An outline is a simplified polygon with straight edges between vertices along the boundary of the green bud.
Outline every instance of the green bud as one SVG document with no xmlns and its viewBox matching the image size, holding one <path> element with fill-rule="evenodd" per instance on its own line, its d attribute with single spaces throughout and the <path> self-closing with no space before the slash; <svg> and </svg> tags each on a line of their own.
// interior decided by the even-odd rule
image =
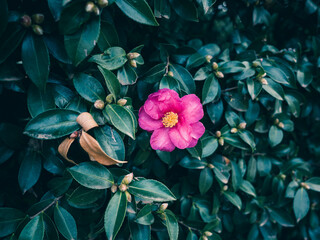
<svg viewBox="0 0 320 240">
<path fill-rule="evenodd" d="M 226 185 L 223 186 L 223 191 L 227 191 L 228 190 L 228 186 Z"/>
<path fill-rule="evenodd" d="M 221 146 L 225 145 L 224 144 L 224 139 L 223 138 L 219 138 L 218 142 L 220 145 Z"/>
<path fill-rule="evenodd" d="M 213 70 L 217 70 L 218 68 L 218 64 L 215 62 L 212 63 L 212 68 Z"/>
<path fill-rule="evenodd" d="M 159 210 L 162 211 L 166 210 L 168 206 L 168 203 L 164 203 L 160 205 Z"/>
<path fill-rule="evenodd" d="M 109 94 L 108 96 L 107 94 L 106 101 L 108 104 L 113 102 L 113 94 Z"/>
<path fill-rule="evenodd" d="M 206 165 L 208 166 L 207 167 L 211 169 L 215 168 L 214 167 L 214 165 L 210 163 Z"/>
<path fill-rule="evenodd" d="M 205 231 L 204 234 L 205 236 L 209 237 L 213 235 L 213 233 L 209 231 Z"/>
<path fill-rule="evenodd" d="M 130 62 L 129 62 L 132 67 L 137 68 L 137 64 L 136 60 L 130 60 Z"/>
<path fill-rule="evenodd" d="M 127 56 L 128 59 L 131 60 L 136 58 L 140 56 L 140 53 L 134 52 L 130 53 L 128 53 Z"/>
<path fill-rule="evenodd" d="M 109 1 L 107 0 L 98 0 L 98 2 L 97 2 L 99 6 L 99 7 L 103 8 L 109 5 Z"/>
<path fill-rule="evenodd" d="M 100 100 L 96 100 L 94 104 L 94 106 L 96 109 L 100 109 L 100 110 L 104 109 L 105 105 L 105 104 L 102 100 L 98 99 Z"/>
<path fill-rule="evenodd" d="M 208 63 L 210 63 L 212 58 L 214 57 L 210 55 L 206 55 L 205 58 Z"/>
<path fill-rule="evenodd" d="M 21 26 L 22 25 L 25 27 L 30 27 L 32 22 L 30 16 L 26 15 L 23 15 L 20 19 Z"/>
<path fill-rule="evenodd" d="M 93 9 L 94 14 L 98 16 L 99 14 L 100 16 L 100 9 L 95 5 Z"/>
<path fill-rule="evenodd" d="M 216 71 L 218 72 L 215 72 L 216 77 L 220 78 L 224 78 L 224 74 L 220 71 Z"/>
<path fill-rule="evenodd" d="M 41 26 L 37 25 L 32 25 L 32 29 L 34 33 L 41 36 L 42 34 L 43 36 L 43 30 Z"/>
<path fill-rule="evenodd" d="M 131 183 L 133 179 L 133 173 L 129 173 L 131 174 L 128 174 L 123 178 L 122 183 L 127 185 Z"/>
<path fill-rule="evenodd" d="M 204 236 L 201 237 L 201 240 L 208 240 L 208 237 L 204 235 Z"/>
<path fill-rule="evenodd" d="M 279 122 L 278 125 L 279 128 L 284 128 L 284 124 L 281 122 Z"/>
<path fill-rule="evenodd" d="M 117 185 L 113 184 L 111 188 L 111 192 L 114 193 L 117 191 Z"/>
<path fill-rule="evenodd" d="M 278 122 L 280 122 L 278 118 L 277 117 L 274 121 L 275 126 L 276 125 L 280 123 Z"/>
<path fill-rule="evenodd" d="M 252 63 L 252 67 L 256 68 L 260 66 L 260 62 L 259 61 L 255 61 Z"/>
<path fill-rule="evenodd" d="M 243 122 L 239 124 L 238 127 L 240 129 L 245 129 L 247 124 L 246 122 Z"/>
<path fill-rule="evenodd" d="M 131 194 L 127 191 L 125 191 L 125 194 L 128 202 L 131 202 L 132 200 L 132 198 Z"/>
<path fill-rule="evenodd" d="M 266 79 L 265 78 L 261 78 L 260 81 L 261 84 L 264 85 L 268 85 L 268 83 Z"/>
<path fill-rule="evenodd" d="M 238 131 L 238 129 L 236 128 L 231 128 L 230 132 L 233 133 L 237 133 Z"/>
<path fill-rule="evenodd" d="M 168 76 L 173 77 L 174 75 L 172 71 L 168 71 Z"/>
<path fill-rule="evenodd" d="M 216 131 L 216 134 L 215 132 L 216 137 L 220 138 L 221 136 L 221 132 L 220 131 Z"/>
<path fill-rule="evenodd" d="M 123 106 L 127 103 L 127 100 L 125 99 L 119 99 L 117 102 L 118 105 Z"/>
<path fill-rule="evenodd" d="M 309 188 L 310 190 L 310 186 L 308 185 L 306 184 L 308 183 L 302 182 L 301 181 L 300 186 L 308 190 Z"/>
<path fill-rule="evenodd" d="M 42 24 L 44 21 L 44 15 L 40 13 L 32 15 L 32 20 L 37 24 Z"/>
<path fill-rule="evenodd" d="M 120 184 L 119 189 L 122 193 L 123 192 L 127 191 L 128 187 L 126 184 Z"/>
<path fill-rule="evenodd" d="M 88 12 L 93 12 L 93 10 L 95 6 L 96 5 L 92 2 L 91 1 L 87 2 L 87 3 L 85 7 L 85 11 Z"/>
</svg>

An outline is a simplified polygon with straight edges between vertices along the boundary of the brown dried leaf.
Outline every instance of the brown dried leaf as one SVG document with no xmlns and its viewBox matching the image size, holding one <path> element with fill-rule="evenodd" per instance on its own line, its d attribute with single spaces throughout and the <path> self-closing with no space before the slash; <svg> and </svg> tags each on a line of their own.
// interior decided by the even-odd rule
<svg viewBox="0 0 320 240">
<path fill-rule="evenodd" d="M 75 138 L 67 138 L 59 145 L 58 150 L 58 151 L 63 158 L 64 158 L 68 161 L 74 164 L 76 164 L 75 162 L 67 157 L 68 152 L 70 147 L 73 142 L 74 142 Z"/>
</svg>

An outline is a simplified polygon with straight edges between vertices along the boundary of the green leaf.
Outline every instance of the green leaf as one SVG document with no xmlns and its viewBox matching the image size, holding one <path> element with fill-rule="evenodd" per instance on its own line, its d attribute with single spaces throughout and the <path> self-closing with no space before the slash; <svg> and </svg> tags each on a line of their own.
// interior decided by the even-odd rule
<svg viewBox="0 0 320 240">
<path fill-rule="evenodd" d="M 256 197 L 256 193 L 255 189 L 252 184 L 248 181 L 247 180 L 243 180 L 240 186 L 240 190 L 241 190 L 246 193 L 254 197 Z"/>
<path fill-rule="evenodd" d="M 80 184 L 88 188 L 95 189 L 105 189 L 111 187 L 114 183 L 113 177 L 111 173 L 110 173 L 108 169 L 96 162 L 84 162 L 75 166 L 68 169 L 68 170 L 74 179 Z"/>
<path fill-rule="evenodd" d="M 279 84 L 275 82 L 272 79 L 268 78 L 264 78 L 267 80 L 268 84 L 264 85 L 262 85 L 262 88 L 268 93 L 275 98 L 282 101 L 284 98 L 284 93 L 283 89 L 280 84 Z"/>
<path fill-rule="evenodd" d="M 235 206 L 240 210 L 241 210 L 242 206 L 242 202 L 240 198 L 236 193 L 232 192 L 223 192 L 223 195 Z"/>
<path fill-rule="evenodd" d="M 101 66 L 103 68 L 109 70 L 113 70 L 117 69 L 121 67 L 128 61 L 125 50 L 119 47 L 111 47 L 106 50 L 104 54 L 100 54 L 92 56 L 89 60 L 89 62 L 94 62 Z"/>
<path fill-rule="evenodd" d="M 72 62 L 68 55 L 67 54 L 64 44 L 63 39 L 63 37 L 54 35 L 47 35 L 49 36 L 44 36 L 45 43 L 48 49 L 50 54 L 59 61 L 66 64 L 71 64 Z"/>
<path fill-rule="evenodd" d="M 211 155 L 215 152 L 218 147 L 218 139 L 215 137 L 209 136 L 201 139 L 202 143 L 202 158 L 203 158 L 207 157 Z"/>
<path fill-rule="evenodd" d="M 93 129 L 95 138 L 97 140 L 101 147 L 107 155 L 115 159 L 122 161 L 125 159 L 125 147 L 122 139 L 118 132 L 113 129 L 107 125 L 105 125 L 105 126 Z"/>
<path fill-rule="evenodd" d="M 79 129 L 80 127 L 76 121 L 77 116 L 78 117 L 79 113 L 71 110 L 63 109 L 56 109 L 52 110 L 49 110 L 38 115 L 27 123 L 24 133 L 29 136 L 34 138 L 41 139 L 54 139 L 62 137 L 70 134 L 75 131 Z"/>
<path fill-rule="evenodd" d="M 14 51 L 20 44 L 23 39 L 27 29 L 23 29 L 21 25 L 18 23 L 9 22 L 6 29 L 0 37 L 0 43 L 1 41 L 0 50 L 0 64 L 4 62 Z"/>
<path fill-rule="evenodd" d="M 231 161 L 232 177 L 232 184 L 234 191 L 237 191 L 242 184 L 243 179 L 242 178 L 241 171 L 237 163 L 233 161 Z"/>
<path fill-rule="evenodd" d="M 22 44 L 22 54 L 21 52 L 22 58 L 23 66 L 27 74 L 31 80 L 39 89 L 39 90 L 44 91 L 46 87 L 46 83 L 49 75 L 50 63 L 49 55 L 48 50 L 42 37 L 38 36 L 34 34 L 28 34 L 25 38 Z"/>
<path fill-rule="evenodd" d="M 309 197 L 307 191 L 303 188 L 299 188 L 296 193 L 294 197 L 293 206 L 293 208 L 297 221 L 298 222 L 306 216 L 309 210 L 310 206 L 310 202 Z"/>
<path fill-rule="evenodd" d="M 34 218 L 25 226 L 21 232 L 18 240 L 42 240 L 44 237 L 45 226 L 44 224 L 43 217 L 42 213 Z"/>
<path fill-rule="evenodd" d="M 198 14 L 197 9 L 193 1 L 175 0 L 170 0 L 171 5 L 175 12 L 182 18 L 189 21 L 193 21 L 198 22 Z"/>
<path fill-rule="evenodd" d="M 116 76 L 110 71 L 106 69 L 99 66 L 98 67 L 98 68 L 102 74 L 105 80 L 105 82 L 109 91 L 113 94 L 114 101 L 116 101 L 117 98 L 120 94 L 120 89 L 121 87 L 119 82 Z"/>
<path fill-rule="evenodd" d="M 265 66 L 263 67 L 265 71 L 270 78 L 276 82 L 280 83 L 284 85 L 290 85 L 287 75 L 279 68 L 277 67 L 273 67 Z"/>
<path fill-rule="evenodd" d="M 247 85 L 248 91 L 250 95 L 252 100 L 256 99 L 257 97 L 260 93 L 262 89 L 262 85 L 261 83 L 257 81 L 252 78 L 248 78 L 247 81 Z"/>
<path fill-rule="evenodd" d="M 207 14 L 209 10 L 214 4 L 216 1 L 217 0 L 203 0 L 201 1 L 202 5 L 203 9 L 204 9 L 204 13 Z"/>
<path fill-rule="evenodd" d="M 297 75 L 297 79 L 301 86 L 305 88 L 313 81 L 313 73 L 312 75 L 313 65 L 310 63 L 309 62 L 302 64 L 299 70 L 298 68 Z"/>
<path fill-rule="evenodd" d="M 180 87 L 178 82 L 175 78 L 168 76 L 164 76 L 161 80 L 159 85 L 159 89 L 161 89 L 166 88 L 171 89 L 179 93 L 180 91 Z"/>
<path fill-rule="evenodd" d="M 117 78 L 118 78 L 121 85 L 131 85 L 135 84 L 138 78 L 138 76 L 134 69 L 128 64 L 126 64 L 118 70 L 117 74 Z"/>
<path fill-rule="evenodd" d="M 153 207 L 152 205 L 145 205 L 139 212 L 136 217 L 135 222 L 144 225 L 150 225 L 154 223 L 154 217 L 152 213 Z"/>
<path fill-rule="evenodd" d="M 72 34 L 79 30 L 82 25 L 89 20 L 90 16 L 90 13 L 86 12 L 85 9 L 85 1 L 73 1 L 64 8 L 61 13 L 59 24 L 59 29 L 62 35 L 71 34 Z"/>
<path fill-rule="evenodd" d="M 148 4 L 145 0 L 116 0 L 116 3 L 119 8 L 130 18 L 140 23 L 153 26 L 157 26 L 159 25 L 156 20 L 149 5 Z"/>
<path fill-rule="evenodd" d="M 234 109 L 240 112 L 245 112 L 246 110 L 247 112 L 249 99 L 248 99 L 247 95 L 241 94 L 237 92 L 233 91 L 234 92 L 229 92 L 224 95 L 224 98 L 227 103 Z"/>
<path fill-rule="evenodd" d="M 53 96 L 51 89 L 47 87 L 46 92 L 43 92 L 38 89 L 35 85 L 31 84 L 28 90 L 27 97 L 27 104 L 29 112 L 32 117 L 35 117 L 41 113 L 42 113 L 48 110 L 53 109 L 55 108 L 55 104 Z"/>
<path fill-rule="evenodd" d="M 267 207 L 269 208 L 267 208 L 271 217 L 278 223 L 282 226 L 285 227 L 294 227 L 294 221 L 292 217 L 286 211 L 282 209 L 278 209 Z"/>
<path fill-rule="evenodd" d="M 188 94 L 194 93 L 196 88 L 195 85 L 195 83 L 191 75 L 186 69 L 179 65 L 175 64 L 170 64 L 170 69 L 173 73 L 173 77 L 179 82 L 180 86 L 181 89 L 183 90 Z"/>
<path fill-rule="evenodd" d="M 177 240 L 178 238 L 179 231 L 179 227 L 178 222 L 173 212 L 167 209 L 164 211 L 165 217 L 165 222 L 168 232 L 170 239 L 171 240 Z"/>
<path fill-rule="evenodd" d="M 105 51 L 108 48 L 119 45 L 119 40 L 117 32 L 114 26 L 114 25 L 104 21 L 101 21 L 100 32 L 99 38 L 97 43 L 101 51 Z"/>
<path fill-rule="evenodd" d="M 207 165 L 208 164 L 204 161 L 202 161 L 196 158 L 192 158 L 188 156 L 185 156 L 179 163 L 182 167 L 190 169 L 204 169 Z"/>
<path fill-rule="evenodd" d="M 33 150 L 28 149 L 24 152 L 23 157 L 23 159 L 19 169 L 18 179 L 19 185 L 23 193 L 23 194 L 32 187 L 36 184 L 40 176 L 42 167 L 41 164 L 42 158 L 41 160 L 41 155 L 37 152 Z"/>
<path fill-rule="evenodd" d="M 1 209 L 0 207 L 0 237 L 4 237 L 14 232 L 19 224 L 24 219 L 26 215 L 24 213 L 17 209 L 11 208 L 2 207 Z"/>
<path fill-rule="evenodd" d="M 60 233 L 68 240 L 76 240 L 77 238 L 77 228 L 75 220 L 71 214 L 66 210 L 57 204 L 55 208 L 54 209 L 54 221 Z"/>
<path fill-rule="evenodd" d="M 6 0 L 0 0 L 0 37 L 5 30 L 8 22 L 8 5 Z"/>
<path fill-rule="evenodd" d="M 188 58 L 186 66 L 189 69 L 194 68 L 199 66 L 206 62 L 206 60 L 205 56 L 202 56 L 204 55 L 197 53 L 199 52 L 197 52 L 193 54 Z"/>
<path fill-rule="evenodd" d="M 135 196 L 147 200 L 159 202 L 176 200 L 175 196 L 173 194 L 166 186 L 159 182 L 155 180 L 149 180 L 146 179 L 138 181 L 134 181 L 130 183 L 128 191 Z"/>
<path fill-rule="evenodd" d="M 216 167 L 214 167 L 213 170 L 214 173 L 216 178 L 221 182 L 225 184 L 227 184 L 229 180 L 230 175 L 229 174 L 229 173 L 224 172 L 219 169 Z"/>
<path fill-rule="evenodd" d="M 238 61 L 229 61 L 225 63 L 224 63 L 220 66 L 219 67 L 219 71 L 220 71 L 224 73 L 238 73 L 244 71 L 245 69 L 246 68 L 244 64 Z"/>
<path fill-rule="evenodd" d="M 256 159 L 252 156 L 249 161 L 248 163 L 247 172 L 246 179 L 251 182 L 255 182 L 254 181 L 256 175 L 257 167 Z"/>
<path fill-rule="evenodd" d="M 99 99 L 103 101 L 105 101 L 106 95 L 105 96 L 105 91 L 103 87 L 99 81 L 93 77 L 89 75 L 83 73 L 79 73 L 74 77 L 73 82 L 75 88 L 81 97 L 82 97 L 86 100 L 93 103 L 97 100 Z"/>
<path fill-rule="evenodd" d="M 240 130 L 242 131 L 238 131 L 238 134 L 241 139 L 251 147 L 252 151 L 254 151 L 256 147 L 256 144 L 254 140 L 254 136 L 250 131 L 246 130 Z"/>
<path fill-rule="evenodd" d="M 260 176 L 265 176 L 269 174 L 271 170 L 272 166 L 272 164 L 270 158 L 266 156 L 258 156 L 257 163 L 257 169 L 258 171 Z"/>
<path fill-rule="evenodd" d="M 63 5 L 62 7 L 63 0 L 48 0 L 48 5 L 51 12 L 53 16 L 55 21 L 58 21 L 59 20 L 61 15 L 62 9 Z M 70 17 L 69 15 L 68 17 Z"/>
<path fill-rule="evenodd" d="M 142 78 L 144 82 L 152 84 L 152 83 L 156 83 L 156 82 L 160 81 L 165 73 L 166 69 L 165 70 L 166 64 L 162 63 L 157 65 L 156 65 L 150 69 L 144 74 Z"/>
<path fill-rule="evenodd" d="M 91 52 L 95 46 L 98 40 L 100 29 L 100 20 L 97 16 L 81 27 L 81 29 L 74 33 L 69 35 L 65 35 L 64 38 L 64 42 L 67 53 L 70 58 L 75 66 L 78 66 Z"/>
<path fill-rule="evenodd" d="M 269 141 L 269 142 L 272 148 L 273 147 L 277 145 L 280 144 L 283 138 L 283 131 L 276 126 L 274 125 L 272 125 L 269 131 L 269 136 L 268 134 L 269 138 L 268 137 Z"/>
<path fill-rule="evenodd" d="M 169 4 L 168 0 L 155 0 L 154 3 L 154 14 L 156 18 L 162 18 L 162 17 L 166 19 L 170 19 L 171 13 L 171 8 Z"/>
<path fill-rule="evenodd" d="M 127 201 L 126 194 L 123 192 L 118 191 L 111 199 L 108 204 L 104 217 L 104 225 L 107 237 L 108 240 L 114 240 L 117 234 L 120 229 L 125 217 L 127 206 Z"/>
<path fill-rule="evenodd" d="M 225 118 L 228 123 L 231 127 L 237 127 L 240 123 L 240 118 L 235 112 L 231 111 L 226 111 L 225 114 Z"/>
<path fill-rule="evenodd" d="M 129 224 L 132 240 L 138 240 L 142 239 L 147 240 L 151 240 L 151 226 L 143 225 L 136 223 L 133 221 L 129 220 Z"/>
<path fill-rule="evenodd" d="M 103 196 L 104 192 L 103 190 L 89 189 L 85 187 L 80 186 L 74 190 L 71 194 L 67 200 L 69 205 L 76 208 L 91 208 L 96 205 L 92 204 L 94 203 L 100 199 Z"/>
<path fill-rule="evenodd" d="M 205 80 L 202 91 L 202 103 L 203 105 L 208 103 L 214 101 L 218 95 L 218 94 L 220 90 L 220 86 L 218 81 L 214 74 L 210 74 L 208 78 Z"/>
<path fill-rule="evenodd" d="M 211 121 L 213 124 L 217 124 L 220 121 L 223 114 L 224 108 L 223 103 L 221 100 L 217 102 L 213 102 L 206 105 L 207 112 Z"/>
<path fill-rule="evenodd" d="M 48 183 L 48 186 L 50 190 L 56 198 L 64 194 L 69 188 L 73 181 L 71 177 L 57 177 L 59 178 L 55 178 L 51 179 Z"/>
<path fill-rule="evenodd" d="M 308 186 L 309 186 L 311 190 L 315 191 L 320 192 L 320 177 L 313 177 L 309 179 L 305 182 Z"/>
<path fill-rule="evenodd" d="M 135 139 L 135 133 L 136 129 L 135 125 L 137 120 L 133 114 L 131 114 L 127 108 L 114 104 L 110 104 L 106 106 L 104 111 L 103 112 L 103 113 L 111 122 L 115 128 L 116 128 L 123 133 L 127 135 L 133 139 Z"/>
<path fill-rule="evenodd" d="M 209 168 L 205 168 L 200 172 L 199 183 L 199 188 L 201 195 L 204 195 L 211 187 L 213 183 L 213 174 L 211 169 Z"/>
</svg>

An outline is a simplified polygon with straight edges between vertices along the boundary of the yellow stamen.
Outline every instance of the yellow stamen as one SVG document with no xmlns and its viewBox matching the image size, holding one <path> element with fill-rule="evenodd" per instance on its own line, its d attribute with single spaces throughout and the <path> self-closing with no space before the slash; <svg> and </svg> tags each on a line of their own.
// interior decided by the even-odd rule
<svg viewBox="0 0 320 240">
<path fill-rule="evenodd" d="M 169 127 L 171 128 L 177 124 L 178 122 L 178 114 L 176 113 L 171 112 L 167 112 L 162 119 L 162 122 L 165 127 Z"/>
</svg>

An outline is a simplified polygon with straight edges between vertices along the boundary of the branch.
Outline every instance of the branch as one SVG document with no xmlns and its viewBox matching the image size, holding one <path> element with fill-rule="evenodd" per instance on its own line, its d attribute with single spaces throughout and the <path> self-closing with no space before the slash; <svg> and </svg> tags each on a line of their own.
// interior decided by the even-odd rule
<svg viewBox="0 0 320 240">
<path fill-rule="evenodd" d="M 41 213 L 47 210 L 48 209 L 63 197 L 64 196 L 60 196 L 56 198 L 52 201 L 54 202 L 52 202 L 47 206 L 39 212 L 34 215 L 29 218 L 32 219 L 39 215 Z"/>
</svg>

